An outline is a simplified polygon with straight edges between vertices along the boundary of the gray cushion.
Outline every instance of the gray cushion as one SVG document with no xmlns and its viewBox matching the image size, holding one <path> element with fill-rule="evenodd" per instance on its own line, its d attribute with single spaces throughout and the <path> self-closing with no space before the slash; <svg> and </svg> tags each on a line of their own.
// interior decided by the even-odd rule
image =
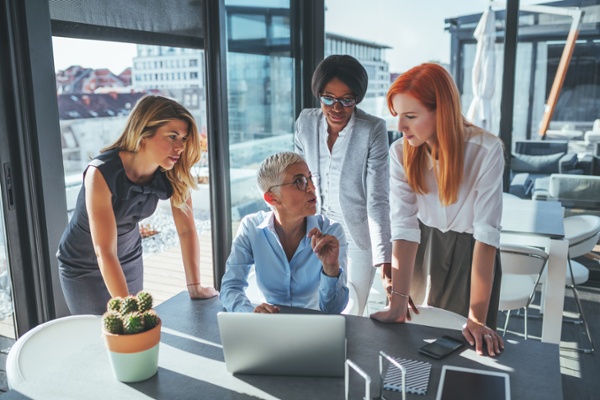
<svg viewBox="0 0 600 400">
<path fill-rule="evenodd" d="M 551 173 L 559 171 L 559 162 L 565 153 L 555 153 L 557 154 L 542 155 L 513 154 L 511 168 L 513 171 L 526 172 Z"/>
</svg>

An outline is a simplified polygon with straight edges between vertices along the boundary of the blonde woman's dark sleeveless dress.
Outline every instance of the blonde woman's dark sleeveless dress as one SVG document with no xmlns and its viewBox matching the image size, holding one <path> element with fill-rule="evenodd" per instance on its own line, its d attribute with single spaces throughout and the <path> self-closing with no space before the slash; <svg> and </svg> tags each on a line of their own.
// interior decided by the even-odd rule
<svg viewBox="0 0 600 400">
<path fill-rule="evenodd" d="M 145 186 L 134 184 L 126 176 L 125 171 L 117 150 L 111 150 L 101 154 L 90 162 L 87 167 L 94 166 L 102 173 L 112 194 L 112 202 L 117 228 L 117 253 L 127 281 L 129 292 L 134 294 L 143 288 L 143 270 L 142 243 L 138 222 L 154 213 L 160 200 L 168 199 L 173 193 L 172 187 L 164 172 L 157 170 L 151 183 Z M 106 309 L 106 304 L 110 297 L 101 275 L 92 242 L 87 211 L 85 203 L 85 188 L 82 184 L 74 213 L 61 239 L 57 253 L 60 281 L 67 304 L 72 314 L 102 314 Z"/>
</svg>

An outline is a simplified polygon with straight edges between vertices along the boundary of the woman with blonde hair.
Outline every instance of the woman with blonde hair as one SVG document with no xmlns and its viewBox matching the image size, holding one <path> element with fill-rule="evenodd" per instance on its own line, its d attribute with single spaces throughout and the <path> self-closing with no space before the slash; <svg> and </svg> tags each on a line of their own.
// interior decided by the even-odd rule
<svg viewBox="0 0 600 400">
<path fill-rule="evenodd" d="M 468 319 L 463 331 L 464 338 L 482 355 L 484 343 L 490 356 L 502 352 L 503 341 L 495 331 L 501 280 L 499 248 L 502 202 L 502 179 L 504 168 L 503 144 L 499 138 L 469 123 L 462 115 L 459 92 L 450 74 L 438 64 L 427 63 L 415 67 L 398 77 L 389 90 L 387 97 L 389 110 L 399 118 L 398 127 L 404 138 L 395 142 L 390 150 L 390 194 L 392 239 L 393 243 L 391 271 L 386 272 L 392 284 L 390 305 L 382 311 L 371 315 L 374 319 L 384 322 L 403 322 L 410 318 L 409 307 L 419 313 L 413 302 L 442 308 L 464 315 Z"/>
<path fill-rule="evenodd" d="M 110 297 L 133 295 L 143 289 L 143 266 L 141 237 L 138 222 L 154 213 L 160 200 L 170 199 L 173 217 L 180 241 L 188 291 L 191 298 L 208 298 L 219 294 L 214 288 L 201 286 L 199 269 L 200 251 L 191 202 L 190 190 L 196 186 L 190 169 L 200 158 L 198 132 L 193 116 L 180 103 L 162 96 L 148 95 L 141 98 L 130 113 L 123 132 L 116 142 L 104 149 L 88 164 L 74 213 L 61 239 L 57 253 L 61 285 L 71 314 L 102 314 Z"/>
</svg>

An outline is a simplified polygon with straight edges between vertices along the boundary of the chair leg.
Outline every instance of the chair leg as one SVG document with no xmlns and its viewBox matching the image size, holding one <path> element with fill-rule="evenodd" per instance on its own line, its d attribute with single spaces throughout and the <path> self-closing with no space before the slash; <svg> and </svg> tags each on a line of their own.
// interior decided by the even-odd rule
<svg viewBox="0 0 600 400">
<path fill-rule="evenodd" d="M 594 353 L 595 349 L 591 336 L 589 329 L 583 310 L 576 286 L 570 257 L 569 256 L 568 263 L 569 271 L 573 285 L 567 285 L 572 289 L 578 310 L 579 314 L 579 319 L 575 321 L 563 320 L 566 322 L 570 322 L 578 324 L 583 324 L 585 329 L 586 335 L 590 344 L 590 348 L 568 348 L 560 347 L 567 350 L 573 350 L 581 352 L 587 354 Z"/>
<path fill-rule="evenodd" d="M 571 286 L 575 298 L 580 317 L 585 329 L 587 337 L 589 341 L 591 348 L 585 349 L 578 349 L 578 350 L 588 354 L 594 352 L 595 348 L 592 340 L 588 324 L 585 317 L 579 296 L 575 285 Z"/>
<path fill-rule="evenodd" d="M 505 324 L 504 326 L 503 337 L 506 335 L 508 325 L 511 311 L 509 310 L 508 309 Z"/>
<path fill-rule="evenodd" d="M 524 339 L 527 340 L 528 338 L 528 309 L 526 306 L 524 309 Z"/>
</svg>

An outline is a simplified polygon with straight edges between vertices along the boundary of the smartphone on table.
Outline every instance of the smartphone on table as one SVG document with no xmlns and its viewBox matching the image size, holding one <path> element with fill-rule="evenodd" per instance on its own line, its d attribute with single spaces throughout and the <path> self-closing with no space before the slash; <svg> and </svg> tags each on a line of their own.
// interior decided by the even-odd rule
<svg viewBox="0 0 600 400">
<path fill-rule="evenodd" d="M 419 352 L 428 356 L 436 359 L 440 359 L 445 357 L 455 351 L 463 347 L 465 343 L 462 339 L 458 339 L 450 336 L 445 335 L 432 342 L 425 345 L 420 348 Z"/>
</svg>

